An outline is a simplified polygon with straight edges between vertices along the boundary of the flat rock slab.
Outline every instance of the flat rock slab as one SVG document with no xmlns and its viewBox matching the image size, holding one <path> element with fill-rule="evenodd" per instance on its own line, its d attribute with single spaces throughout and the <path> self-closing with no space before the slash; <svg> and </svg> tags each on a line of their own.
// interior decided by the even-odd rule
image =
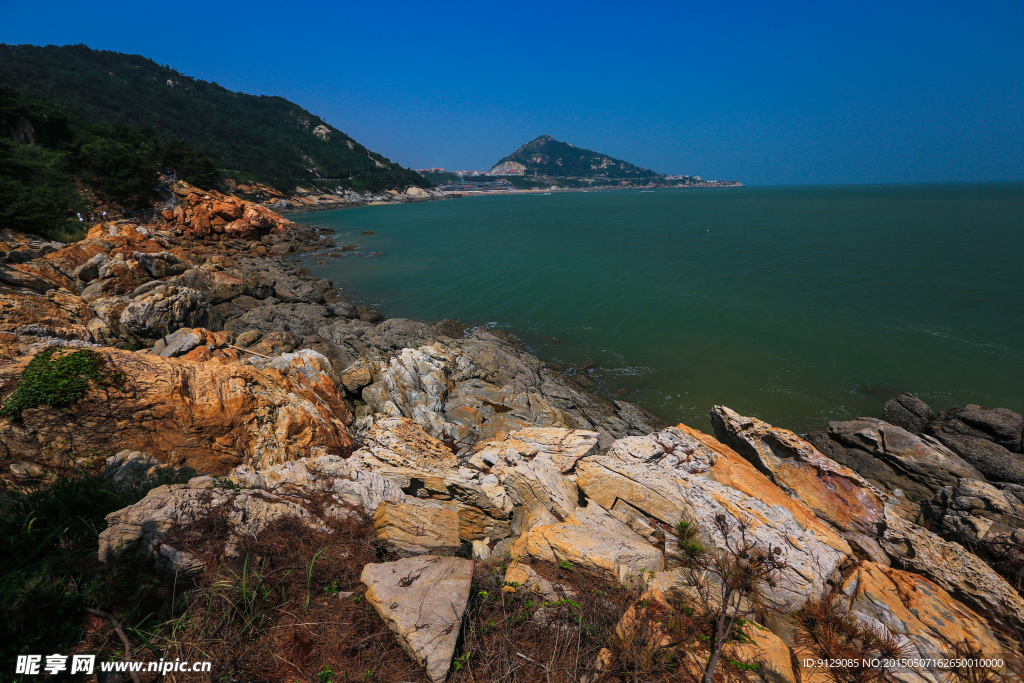
<svg viewBox="0 0 1024 683">
<path fill-rule="evenodd" d="M 475 562 L 460 558 L 425 555 L 386 563 L 366 565 L 360 579 L 368 588 L 366 596 L 397 637 L 404 650 L 425 668 L 431 680 L 437 682 L 445 680 L 449 669 L 459 635 L 461 622 L 467 605 Z"/>
</svg>

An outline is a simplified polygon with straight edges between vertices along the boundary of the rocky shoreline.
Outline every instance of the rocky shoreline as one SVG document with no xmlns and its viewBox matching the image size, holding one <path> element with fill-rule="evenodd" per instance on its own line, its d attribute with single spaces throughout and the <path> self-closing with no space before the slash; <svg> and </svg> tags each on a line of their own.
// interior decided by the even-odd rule
<svg viewBox="0 0 1024 683">
<path fill-rule="evenodd" d="M 676 604 L 682 576 L 672 554 L 676 522 L 688 518 L 710 547 L 729 548 L 725 528 L 740 528 L 762 548 L 777 548 L 786 560 L 770 591 L 777 610 L 762 616 L 754 654 L 762 681 L 824 680 L 796 663 L 801 647 L 790 613 L 822 595 L 839 600 L 858 623 L 897 634 L 908 658 L 941 658 L 964 649 L 1003 660 L 1002 673 L 1020 659 L 1024 611 L 1020 590 L 1024 540 L 1024 462 L 1021 417 L 1010 411 L 967 406 L 937 415 L 909 394 L 889 402 L 883 418 L 837 422 L 805 438 L 717 405 L 711 415 L 715 438 L 683 425 L 668 426 L 636 405 L 600 398 L 535 358 L 504 333 L 443 321 L 388 320 L 371 307 L 353 305 L 332 282 L 311 277 L 287 258 L 332 248 L 325 232 L 292 223 L 258 204 L 178 184 L 179 205 L 156 224 L 111 223 L 94 226 L 84 241 L 67 246 L 3 232 L 0 247 L 0 378 L 6 399 L 33 358 L 47 348 L 93 349 L 119 383 L 63 407 L 40 405 L 0 419 L 5 487 L 50 480 L 71 470 L 196 473 L 188 482 L 156 488 L 138 503 L 109 515 L 97 549 L 106 563 L 133 546 L 181 576 L 202 576 L 243 553 L 245 543 L 288 521 L 296 534 L 330 535 L 356 519 L 366 520 L 387 556 L 364 564 L 356 596 L 365 596 L 406 654 L 434 681 L 462 677 L 460 634 L 481 573 L 500 571 L 498 591 L 531 585 L 549 597 L 524 617 L 539 633 L 560 631 L 550 621 L 574 583 L 559 588 L 550 568 L 571 567 L 637 592 L 618 629 L 619 636 L 642 607 Z M 577 666 L 592 680 L 628 680 L 621 638 Z M 900 670 L 897 681 L 939 681 L 943 674 L 923 668 Z"/>
</svg>

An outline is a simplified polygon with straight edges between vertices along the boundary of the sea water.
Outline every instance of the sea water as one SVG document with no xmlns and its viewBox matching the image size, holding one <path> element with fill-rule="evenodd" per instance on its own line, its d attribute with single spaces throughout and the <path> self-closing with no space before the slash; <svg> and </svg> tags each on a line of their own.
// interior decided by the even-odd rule
<svg viewBox="0 0 1024 683">
<path fill-rule="evenodd" d="M 601 394 L 636 401 L 663 419 L 707 427 L 706 414 L 716 403 L 797 431 L 824 428 L 829 420 L 880 415 L 883 402 L 900 391 L 914 392 L 938 410 L 969 402 L 1024 411 L 1024 183 L 657 190 L 486 196 L 423 203 L 366 207 L 292 216 L 295 221 L 334 228 L 337 244 L 356 247 L 338 258 L 318 256 L 303 261 L 314 274 L 337 281 L 359 302 L 375 304 L 388 316 L 431 320 L 448 319 L 509 330 L 539 357 L 584 377 Z"/>
</svg>

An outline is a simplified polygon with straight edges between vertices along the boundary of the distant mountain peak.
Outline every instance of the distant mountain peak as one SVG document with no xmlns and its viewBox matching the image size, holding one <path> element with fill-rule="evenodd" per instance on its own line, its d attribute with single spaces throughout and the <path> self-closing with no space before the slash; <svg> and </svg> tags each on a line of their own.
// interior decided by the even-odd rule
<svg viewBox="0 0 1024 683">
<path fill-rule="evenodd" d="M 581 148 L 555 139 L 549 135 L 544 134 L 522 145 L 512 154 L 502 159 L 492 168 L 490 172 L 520 171 L 528 175 L 540 175 L 558 177 L 591 178 L 606 178 L 620 180 L 653 180 L 663 176 L 648 169 L 641 168 L 630 163 L 604 154 Z"/>
</svg>

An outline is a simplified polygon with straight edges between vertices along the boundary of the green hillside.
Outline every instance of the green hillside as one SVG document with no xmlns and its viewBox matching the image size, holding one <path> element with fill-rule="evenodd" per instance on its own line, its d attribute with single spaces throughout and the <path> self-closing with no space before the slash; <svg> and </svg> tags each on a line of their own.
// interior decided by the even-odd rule
<svg viewBox="0 0 1024 683">
<path fill-rule="evenodd" d="M 59 46 L 0 45 L 0 84 L 9 84 L 18 92 L 53 103 L 68 112 L 80 124 L 108 124 L 119 122 L 138 129 L 151 129 L 160 140 L 178 139 L 209 156 L 220 169 L 285 190 L 317 177 L 342 179 L 341 185 L 361 191 L 429 185 L 421 176 L 371 151 L 311 113 L 281 97 L 257 96 L 233 92 L 213 83 L 195 79 L 141 56 L 94 50 L 83 45 Z"/>
<path fill-rule="evenodd" d="M 636 166 L 625 161 L 559 141 L 547 135 L 543 135 L 523 145 L 512 154 L 501 159 L 491 170 L 523 170 L 529 175 L 576 178 L 606 178 L 610 180 L 657 181 L 663 178 L 661 174 Z"/>
</svg>

